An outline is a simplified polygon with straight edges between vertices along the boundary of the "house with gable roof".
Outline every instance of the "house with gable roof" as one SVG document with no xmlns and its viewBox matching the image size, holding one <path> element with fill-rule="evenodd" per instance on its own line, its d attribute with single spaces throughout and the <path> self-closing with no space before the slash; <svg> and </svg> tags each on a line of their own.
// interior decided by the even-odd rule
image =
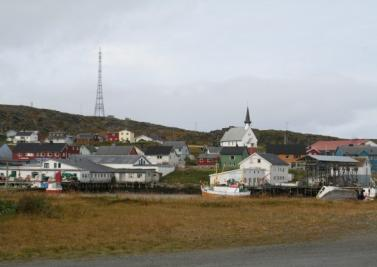
<svg viewBox="0 0 377 267">
<path fill-rule="evenodd" d="M 243 127 L 233 127 L 226 131 L 220 141 L 220 145 L 223 147 L 243 147 L 252 148 L 256 149 L 257 147 L 258 141 L 252 129 L 251 128 L 251 121 L 250 117 L 249 108 L 247 108 L 245 120 L 245 126 Z"/>
</svg>

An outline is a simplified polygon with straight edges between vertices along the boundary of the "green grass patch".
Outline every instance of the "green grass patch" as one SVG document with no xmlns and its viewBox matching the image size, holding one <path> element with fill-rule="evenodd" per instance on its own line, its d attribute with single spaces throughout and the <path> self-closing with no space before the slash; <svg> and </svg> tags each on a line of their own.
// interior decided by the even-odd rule
<svg viewBox="0 0 377 267">
<path fill-rule="evenodd" d="M 209 174 L 215 173 L 214 172 L 214 170 L 210 169 L 187 169 L 183 170 L 177 170 L 174 172 L 166 176 L 161 179 L 161 182 L 171 184 L 200 184 L 201 181 L 207 183 L 209 182 Z"/>
</svg>

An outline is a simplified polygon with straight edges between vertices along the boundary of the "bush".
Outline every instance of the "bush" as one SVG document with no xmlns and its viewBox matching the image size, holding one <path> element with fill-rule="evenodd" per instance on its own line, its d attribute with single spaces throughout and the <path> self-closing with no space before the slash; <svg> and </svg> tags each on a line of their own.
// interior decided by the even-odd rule
<svg viewBox="0 0 377 267">
<path fill-rule="evenodd" d="M 0 216 L 9 214 L 13 214 L 16 213 L 16 204 L 14 202 L 2 200 L 0 198 Z"/>
<path fill-rule="evenodd" d="M 54 208 L 49 201 L 45 196 L 32 195 L 30 196 L 25 196 L 21 197 L 18 203 L 17 207 L 17 211 L 18 213 L 29 214 L 45 215 L 49 217 L 55 216 L 55 212 Z"/>
</svg>

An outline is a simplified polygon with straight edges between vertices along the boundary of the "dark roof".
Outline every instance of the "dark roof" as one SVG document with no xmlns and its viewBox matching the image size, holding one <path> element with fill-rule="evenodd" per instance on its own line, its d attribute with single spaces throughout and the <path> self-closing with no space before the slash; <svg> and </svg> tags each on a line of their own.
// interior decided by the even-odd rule
<svg viewBox="0 0 377 267">
<path fill-rule="evenodd" d="M 258 153 L 258 155 L 259 155 L 263 158 L 269 162 L 273 165 L 285 165 L 285 166 L 289 165 L 289 164 L 279 158 L 277 155 L 268 153 Z"/>
<path fill-rule="evenodd" d="M 132 151 L 134 148 L 134 146 L 101 146 L 97 148 L 96 155 L 129 155 Z"/>
<path fill-rule="evenodd" d="M 65 159 L 57 159 L 56 161 L 69 165 L 85 170 L 88 170 L 89 172 L 100 173 L 112 173 L 116 171 L 112 168 L 108 167 L 95 163 L 94 162 L 83 157 L 71 157 L 73 158 Z"/>
<path fill-rule="evenodd" d="M 30 136 L 36 132 L 33 131 L 19 131 L 21 132 L 17 132 L 17 136 Z"/>
<path fill-rule="evenodd" d="M 285 145 L 279 144 L 268 144 L 266 150 L 267 154 L 268 153 L 279 155 L 281 154 L 286 155 L 305 155 L 306 153 L 306 149 L 305 145 L 299 144 L 289 144 Z"/>
<path fill-rule="evenodd" d="M 145 155 L 168 155 L 172 152 L 173 148 L 172 146 L 151 146 L 147 148 L 145 152 Z"/>
<path fill-rule="evenodd" d="M 246 147 L 223 147 L 220 152 L 220 155 L 240 155 L 247 154 L 247 150 Z"/>
<path fill-rule="evenodd" d="M 18 143 L 13 149 L 14 154 L 15 153 L 25 153 L 29 152 L 30 153 L 49 152 L 62 152 L 67 145 L 68 144 L 60 143 L 41 143 L 43 144 L 37 143 Z"/>
</svg>

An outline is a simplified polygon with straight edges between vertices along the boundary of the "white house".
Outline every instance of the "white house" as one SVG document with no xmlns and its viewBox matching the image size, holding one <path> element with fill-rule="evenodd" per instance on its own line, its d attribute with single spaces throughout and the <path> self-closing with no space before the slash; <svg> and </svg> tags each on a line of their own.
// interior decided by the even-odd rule
<svg viewBox="0 0 377 267">
<path fill-rule="evenodd" d="M 149 161 L 153 164 L 158 165 L 164 165 L 177 166 L 179 162 L 179 158 L 176 153 L 173 147 L 171 146 L 151 146 L 146 149 L 145 154 L 145 155 Z"/>
<path fill-rule="evenodd" d="M 125 130 L 119 131 L 119 141 L 122 142 L 128 142 L 133 143 L 135 142 L 135 138 L 134 133 L 126 129 Z"/>
<path fill-rule="evenodd" d="M 44 178 L 54 177 L 56 172 L 60 171 L 64 180 L 67 177 L 76 177 L 80 182 L 87 183 L 110 183 L 114 182 L 121 183 L 127 182 L 132 183 L 145 183 L 158 182 L 160 176 L 158 175 L 154 169 L 115 169 L 98 164 L 82 157 L 74 157 L 67 159 L 52 159 L 20 166 L 0 167 L 0 175 L 7 176 L 11 178 L 19 178 L 34 181 L 39 181 Z"/>
<path fill-rule="evenodd" d="M 291 181 L 292 178 L 288 171 L 289 169 L 289 164 L 280 159 L 277 155 L 266 153 L 254 153 L 247 158 L 240 162 L 240 169 L 260 169 L 265 170 L 265 183 L 275 185 Z"/>
<path fill-rule="evenodd" d="M 38 143 L 39 141 L 38 134 L 40 133 L 37 131 L 20 131 L 14 136 L 13 141 L 13 143 Z"/>
<path fill-rule="evenodd" d="M 237 147 L 235 146 L 241 147 L 256 148 L 258 143 L 258 141 L 252 129 L 251 128 L 251 122 L 249 113 L 249 109 L 247 108 L 246 116 L 245 121 L 245 127 L 233 127 L 226 131 L 220 141 L 220 145 L 223 147 Z"/>
<path fill-rule="evenodd" d="M 188 157 L 190 154 L 189 148 L 188 147 L 185 142 L 186 141 L 166 141 L 162 144 L 165 146 L 172 146 L 181 161 L 185 161 L 186 157 Z"/>
<path fill-rule="evenodd" d="M 69 135 L 67 135 L 63 132 L 50 132 L 48 136 L 45 140 L 46 143 L 65 143 L 71 145 L 74 143 L 75 139 L 73 136 Z"/>
<path fill-rule="evenodd" d="M 13 130 L 8 130 L 6 133 L 6 139 L 7 137 L 6 141 L 9 143 L 13 143 L 14 138 L 17 134 L 17 131 Z"/>
</svg>

